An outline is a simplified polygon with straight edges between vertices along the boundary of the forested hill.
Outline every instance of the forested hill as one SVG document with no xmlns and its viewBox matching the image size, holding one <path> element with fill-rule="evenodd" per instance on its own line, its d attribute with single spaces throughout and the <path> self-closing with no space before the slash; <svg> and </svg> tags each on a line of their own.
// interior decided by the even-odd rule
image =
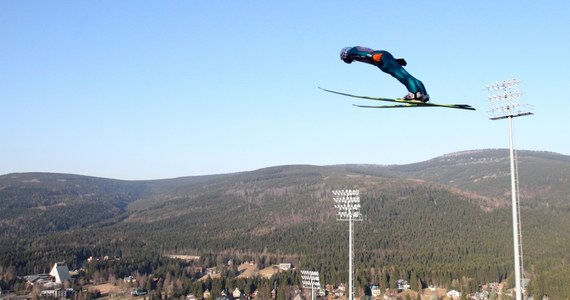
<svg viewBox="0 0 570 300">
<path fill-rule="evenodd" d="M 367 174 L 376 174 L 417 179 L 429 182 L 433 182 L 488 198 L 501 205 L 510 205 L 511 182 L 510 171 L 510 157 L 508 149 L 491 149 L 489 150 L 476 150 L 453 153 L 422 162 L 405 165 L 356 167 L 351 169 Z M 542 151 L 515 151 L 516 162 L 518 169 L 519 193 L 521 204 L 526 207 L 547 206 L 568 209 L 570 205 L 568 198 L 570 194 L 570 156 Z"/>
<path fill-rule="evenodd" d="M 68 229 L 99 226 L 125 214 L 130 203 L 140 199 L 147 189 L 145 183 L 139 182 L 130 182 L 66 174 L 36 173 L 23 173 L 0 176 L 0 226 L 3 238 L 15 238 L 23 234 L 28 235 L 40 235 L 52 231 L 64 231 Z"/>
<path fill-rule="evenodd" d="M 72 268 L 81 265 L 89 255 L 132 257 L 151 253 L 200 255 L 207 258 L 222 255 L 239 259 L 250 258 L 263 265 L 291 258 L 301 267 L 319 269 L 325 282 L 341 282 L 346 275 L 346 222 L 336 222 L 332 189 L 359 189 L 365 220 L 355 225 L 356 268 L 363 272 L 378 271 L 391 272 L 393 276 L 408 278 L 412 273 L 424 282 L 448 284 L 455 279 L 472 278 L 472 285 L 505 279 L 512 269 L 509 156 L 507 150 L 478 150 L 450 154 L 417 164 L 388 166 L 366 165 L 312 166 L 305 165 L 281 166 L 240 173 L 146 181 L 124 181 L 63 174 L 27 173 L 0 176 L 0 266 L 14 266 L 22 273 L 33 273 L 56 261 L 66 260 Z M 518 159 L 523 225 L 523 246 L 528 276 L 541 276 L 542 282 L 569 275 L 570 251 L 570 216 L 570 196 L 568 184 L 570 177 L 570 157 L 546 152 L 518 151 Z"/>
</svg>

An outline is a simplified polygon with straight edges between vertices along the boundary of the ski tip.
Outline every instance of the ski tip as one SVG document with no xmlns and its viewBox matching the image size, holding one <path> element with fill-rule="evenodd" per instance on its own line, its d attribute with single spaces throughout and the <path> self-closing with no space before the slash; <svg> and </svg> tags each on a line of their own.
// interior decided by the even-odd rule
<svg viewBox="0 0 570 300">
<path fill-rule="evenodd" d="M 473 107 L 469 105 L 465 105 L 467 104 L 463 105 L 459 105 L 458 108 L 469 110 L 471 110 L 475 111 L 476 109 Z"/>
</svg>

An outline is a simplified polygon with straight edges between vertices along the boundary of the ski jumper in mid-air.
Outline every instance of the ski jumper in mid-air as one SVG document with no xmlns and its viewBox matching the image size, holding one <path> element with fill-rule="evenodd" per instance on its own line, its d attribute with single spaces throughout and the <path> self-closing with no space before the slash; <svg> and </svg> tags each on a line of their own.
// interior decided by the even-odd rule
<svg viewBox="0 0 570 300">
<path fill-rule="evenodd" d="M 354 47 L 346 47 L 341 50 L 341 59 L 346 63 L 352 63 L 354 60 L 374 65 L 384 72 L 389 74 L 402 83 L 407 89 L 409 93 L 402 99 L 425 102 L 429 101 L 429 96 L 422 82 L 411 75 L 402 67 L 408 63 L 403 59 L 396 59 L 389 52 L 381 50 L 375 50 L 365 47 L 358 46 Z"/>
</svg>

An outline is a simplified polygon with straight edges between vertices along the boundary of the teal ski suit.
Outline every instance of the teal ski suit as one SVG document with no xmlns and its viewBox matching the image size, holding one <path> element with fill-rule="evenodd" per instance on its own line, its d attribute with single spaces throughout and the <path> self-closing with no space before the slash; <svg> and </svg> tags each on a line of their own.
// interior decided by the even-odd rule
<svg viewBox="0 0 570 300">
<path fill-rule="evenodd" d="M 422 82 L 411 75 L 402 67 L 406 65 L 405 59 L 395 59 L 391 53 L 383 50 L 375 50 L 365 47 L 358 46 L 354 47 L 346 47 L 341 50 L 341 59 L 346 63 L 352 63 L 354 60 L 374 65 L 384 72 L 389 74 L 395 78 L 405 86 L 410 94 L 414 94 L 404 97 L 407 99 L 413 99 L 420 100 L 425 102 L 429 100 L 429 96 Z"/>
</svg>

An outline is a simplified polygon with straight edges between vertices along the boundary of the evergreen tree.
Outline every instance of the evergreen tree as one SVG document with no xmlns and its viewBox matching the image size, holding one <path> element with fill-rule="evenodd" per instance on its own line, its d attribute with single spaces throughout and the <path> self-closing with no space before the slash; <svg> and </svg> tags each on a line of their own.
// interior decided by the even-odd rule
<svg viewBox="0 0 570 300">
<path fill-rule="evenodd" d="M 387 272 L 383 272 L 382 274 L 382 278 L 381 287 L 383 289 L 389 288 L 389 276 Z"/>
<path fill-rule="evenodd" d="M 414 290 L 420 292 L 421 290 L 417 276 L 415 272 L 411 272 L 410 279 L 410 283 L 409 283 L 412 290 Z"/>
</svg>

